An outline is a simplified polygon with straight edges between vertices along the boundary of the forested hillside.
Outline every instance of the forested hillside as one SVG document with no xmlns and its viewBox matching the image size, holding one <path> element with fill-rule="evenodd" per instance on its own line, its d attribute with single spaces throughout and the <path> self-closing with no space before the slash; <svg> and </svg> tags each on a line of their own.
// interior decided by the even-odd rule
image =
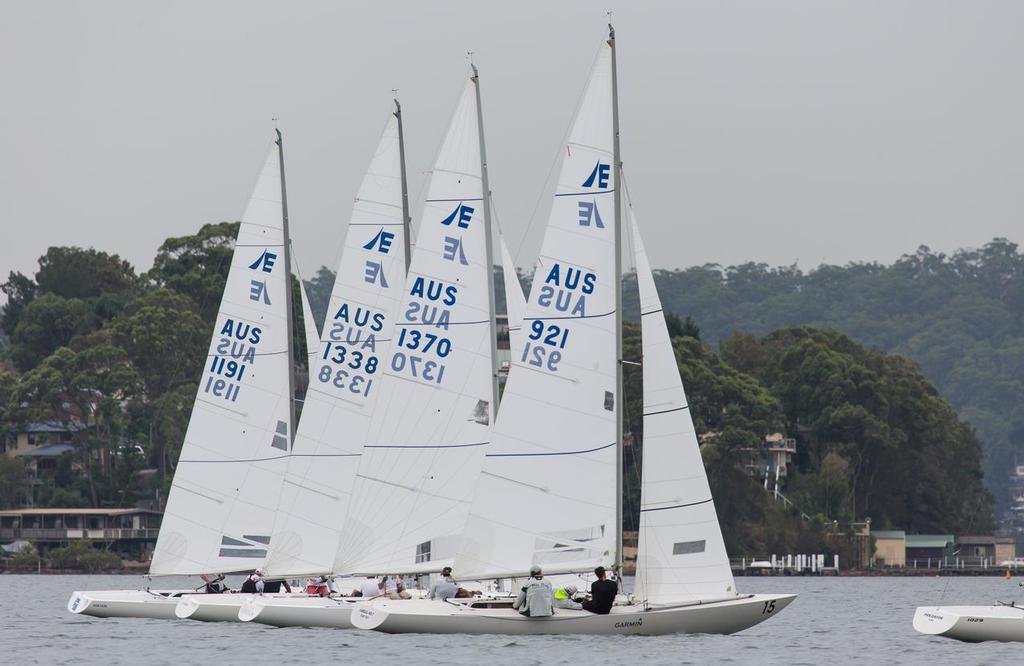
<svg viewBox="0 0 1024 666">
<path fill-rule="evenodd" d="M 824 265 L 810 271 L 752 263 L 728 267 L 708 265 L 681 270 L 657 272 L 656 278 L 665 310 L 694 319 L 708 342 L 716 345 L 738 331 L 761 336 L 784 326 L 803 325 L 839 330 L 865 346 L 912 358 L 939 392 L 977 432 L 984 454 L 985 479 L 999 507 L 1006 506 L 1008 474 L 1015 461 L 1024 462 L 1024 256 L 1016 244 L 997 238 L 978 250 L 961 250 L 947 256 L 924 247 L 890 265 L 860 262 L 841 267 Z"/>
<path fill-rule="evenodd" d="M 727 540 L 735 555 L 827 550 L 823 526 L 872 518 L 876 527 L 979 534 L 992 528 L 992 498 L 983 488 L 979 438 L 938 394 L 945 394 L 987 439 L 990 470 L 1012 461 L 1013 448 L 1024 434 L 1024 394 L 1017 378 L 1024 366 L 1024 344 L 1018 343 L 1019 311 L 1024 301 L 1023 262 L 1014 245 L 997 240 L 982 249 L 946 257 L 923 250 L 888 267 L 875 264 L 820 268 L 809 273 L 751 265 L 725 269 L 709 266 L 658 274 L 660 294 L 670 315 L 670 328 Z M 207 224 L 195 235 L 168 239 L 159 250 L 151 269 L 141 273 L 120 258 L 94 249 L 50 247 L 33 276 L 11 273 L 2 287 L 8 299 L 0 314 L 5 346 L 0 353 L 0 437 L 29 422 L 78 418 L 91 424 L 79 448 L 60 462 L 55 489 L 36 489 L 36 502 L 46 505 L 128 505 L 167 487 L 180 449 L 230 260 L 237 224 Z M 742 461 L 776 431 L 798 438 L 799 453 L 784 492 L 799 510 L 770 502 L 758 479 L 746 475 Z M 632 364 L 627 371 L 627 425 L 638 443 L 627 452 L 627 521 L 635 522 L 642 446 L 639 371 Z M 23 501 L 30 484 L 23 458 L 0 457 L 0 508 Z M 318 319 L 324 316 L 334 276 L 324 267 L 307 283 Z M 629 323 L 625 343 L 626 357 L 639 361 L 639 330 Z M 918 361 L 938 393 L 911 360 L 885 351 L 901 352 Z M 304 387 L 305 369 L 297 368 L 297 385 Z M 991 474 L 988 482 L 997 489 L 1002 476 Z M 139 474 L 146 468 L 159 470 L 155 477 Z"/>
</svg>

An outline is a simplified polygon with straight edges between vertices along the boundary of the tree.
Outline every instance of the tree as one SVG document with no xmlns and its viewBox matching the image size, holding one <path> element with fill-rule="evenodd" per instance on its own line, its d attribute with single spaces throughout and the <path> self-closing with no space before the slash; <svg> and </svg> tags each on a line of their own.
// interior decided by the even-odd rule
<svg viewBox="0 0 1024 666">
<path fill-rule="evenodd" d="M 78 335 L 94 329 L 96 322 L 87 303 L 77 298 L 65 298 L 51 293 L 47 293 L 35 299 L 25 308 L 15 329 L 12 338 L 11 358 L 21 370 L 28 370 L 34 367 L 44 358 L 62 346 L 66 346 Z"/>
<path fill-rule="evenodd" d="M 111 255 L 91 248 L 87 249 L 72 247 L 50 247 L 39 260 L 39 269 L 34 278 L 40 291 L 71 299 L 89 299 L 98 297 L 102 294 L 122 292 L 130 289 L 136 284 L 137 278 L 133 268 L 129 262 L 121 260 L 117 255 Z"/>
<path fill-rule="evenodd" d="M 321 266 L 312 278 L 304 281 L 314 319 L 322 326 L 325 319 L 336 277 L 335 272 L 325 266 Z"/>
<path fill-rule="evenodd" d="M 5 294 L 7 302 L 0 309 L 0 329 L 8 335 L 12 335 L 24 310 L 35 297 L 37 290 L 36 284 L 28 277 L 19 272 L 11 271 L 7 281 L 0 286 L 0 290 Z"/>
<path fill-rule="evenodd" d="M 31 490 L 31 481 L 26 459 L 0 456 L 0 509 L 8 509 L 17 507 L 25 504 Z"/>
<path fill-rule="evenodd" d="M 139 376 L 128 362 L 128 357 L 122 349 L 111 344 L 109 332 L 101 331 L 83 341 L 78 350 L 61 347 L 20 379 L 15 389 L 15 399 L 20 403 L 29 405 L 28 414 L 37 418 L 66 419 L 70 405 L 88 427 L 79 448 L 81 463 L 85 472 L 92 506 L 97 506 L 99 501 L 94 469 L 98 467 L 104 472 L 109 473 L 109 450 L 116 433 L 124 432 L 125 414 L 122 403 L 138 392 Z"/>
<path fill-rule="evenodd" d="M 144 277 L 155 287 L 165 287 L 188 297 L 197 305 L 202 318 L 212 326 L 218 309 L 230 266 L 240 223 L 221 222 L 216 224 L 205 224 L 196 235 L 169 238 L 160 246 L 152 268 Z"/>
</svg>

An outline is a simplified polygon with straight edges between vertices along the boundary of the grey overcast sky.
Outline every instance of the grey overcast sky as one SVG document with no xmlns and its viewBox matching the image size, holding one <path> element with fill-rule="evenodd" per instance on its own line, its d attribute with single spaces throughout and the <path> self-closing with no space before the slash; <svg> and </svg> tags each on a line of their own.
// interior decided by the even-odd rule
<svg viewBox="0 0 1024 666">
<path fill-rule="evenodd" d="M 308 277 L 315 265 L 335 266 L 351 202 L 398 87 L 405 111 L 411 195 L 418 196 L 467 71 L 466 51 L 473 50 L 481 75 L 492 184 L 498 215 L 519 266 L 532 266 L 547 216 L 551 171 L 604 30 L 606 9 L 613 9 L 619 44 L 623 160 L 653 265 L 664 268 L 753 260 L 811 268 L 822 262 L 889 261 L 923 243 L 943 252 L 1002 236 L 1018 241 L 1024 203 L 1024 76 L 1024 3 L 1013 1 L 865 0 L 523 1 L 257 2 L 51 1 L 4 0 L 0 33 L 3 87 L 0 105 L 0 271 L 34 272 L 37 258 L 49 245 L 82 245 L 118 253 L 144 271 L 164 237 L 193 233 L 204 222 L 237 219 L 245 204 L 278 116 L 285 136 L 292 229 L 300 265 Z"/>
</svg>

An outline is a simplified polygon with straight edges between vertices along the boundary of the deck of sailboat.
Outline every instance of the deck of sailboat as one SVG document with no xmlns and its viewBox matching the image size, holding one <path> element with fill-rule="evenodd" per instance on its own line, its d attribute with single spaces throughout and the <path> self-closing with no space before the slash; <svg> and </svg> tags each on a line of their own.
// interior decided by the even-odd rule
<svg viewBox="0 0 1024 666">
<path fill-rule="evenodd" d="M 706 602 L 686 602 L 679 605 L 647 608 L 638 604 L 614 606 L 608 615 L 598 615 L 582 610 L 557 609 L 553 616 L 542 618 L 524 617 L 512 608 L 510 600 L 491 607 L 485 602 L 410 600 L 405 601 L 377 600 L 357 604 L 352 615 L 352 623 L 356 628 L 373 629 L 387 633 L 437 633 L 539 635 L 549 634 L 560 635 L 578 634 L 593 635 L 659 635 L 679 633 L 705 633 L 728 634 L 748 628 L 770 617 L 787 606 L 796 596 L 781 594 L 757 594 Z"/>
</svg>

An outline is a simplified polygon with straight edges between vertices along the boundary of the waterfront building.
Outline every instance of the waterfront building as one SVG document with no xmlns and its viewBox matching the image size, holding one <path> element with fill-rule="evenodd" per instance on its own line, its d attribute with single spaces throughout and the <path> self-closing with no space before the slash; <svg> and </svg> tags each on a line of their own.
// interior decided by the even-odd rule
<svg viewBox="0 0 1024 666">
<path fill-rule="evenodd" d="M 139 561 L 148 560 L 155 544 L 162 514 L 157 511 L 135 508 L 104 509 L 100 508 L 26 508 L 0 511 L 0 542 L 27 541 L 33 544 L 43 556 L 52 548 L 66 546 L 75 541 L 84 539 L 103 544 L 122 558 Z"/>
<path fill-rule="evenodd" d="M 872 566 L 904 568 L 906 563 L 907 534 L 902 530 L 880 530 L 870 533 L 874 540 L 874 553 L 871 559 Z"/>
</svg>

